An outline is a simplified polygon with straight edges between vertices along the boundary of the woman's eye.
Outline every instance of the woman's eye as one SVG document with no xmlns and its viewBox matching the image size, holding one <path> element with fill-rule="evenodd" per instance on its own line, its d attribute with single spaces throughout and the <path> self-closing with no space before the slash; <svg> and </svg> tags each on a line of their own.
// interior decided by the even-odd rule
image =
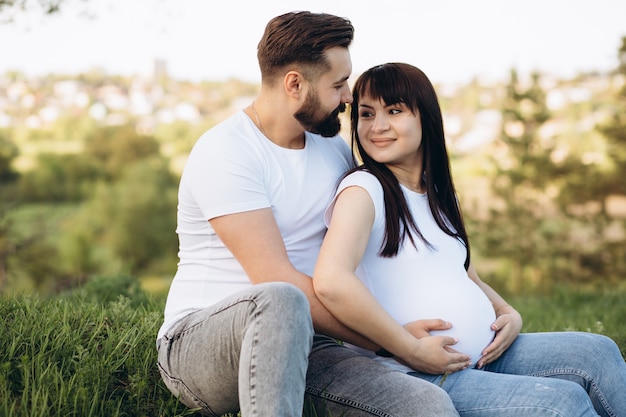
<svg viewBox="0 0 626 417">
<path fill-rule="evenodd" d="M 401 109 L 391 109 L 389 112 L 389 114 L 393 114 L 392 115 L 401 113 L 402 112 Z"/>
</svg>

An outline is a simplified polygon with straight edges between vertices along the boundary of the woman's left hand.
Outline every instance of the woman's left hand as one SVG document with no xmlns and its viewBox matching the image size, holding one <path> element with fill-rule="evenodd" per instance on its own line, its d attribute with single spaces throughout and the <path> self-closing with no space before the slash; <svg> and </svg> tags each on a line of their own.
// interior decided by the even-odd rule
<svg viewBox="0 0 626 417">
<path fill-rule="evenodd" d="M 506 305 L 498 309 L 497 314 L 497 318 L 491 327 L 496 333 L 494 340 L 483 350 L 483 354 L 478 363 L 478 368 L 481 368 L 487 364 L 492 362 L 499 358 L 511 345 L 520 333 L 522 326 L 522 317 L 511 305 Z"/>
</svg>

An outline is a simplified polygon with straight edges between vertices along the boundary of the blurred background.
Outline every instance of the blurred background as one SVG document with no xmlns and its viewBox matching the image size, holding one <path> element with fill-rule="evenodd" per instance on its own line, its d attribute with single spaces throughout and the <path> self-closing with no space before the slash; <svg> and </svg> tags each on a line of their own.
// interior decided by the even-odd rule
<svg viewBox="0 0 626 417">
<path fill-rule="evenodd" d="M 349 18 L 357 29 L 352 51 L 354 77 L 375 64 L 400 60 L 421 67 L 435 84 L 443 106 L 445 127 L 458 192 L 466 215 L 475 262 L 482 278 L 504 294 L 549 294 L 561 289 L 626 291 L 626 3 L 622 1 L 534 0 L 521 2 L 489 0 L 395 1 L 277 1 L 139 0 L 0 0 L 0 292 L 52 295 L 83 285 L 92 276 L 130 276 L 154 294 L 164 293 L 175 272 L 177 260 L 176 195 L 179 176 L 190 148 L 202 132 L 252 102 L 260 83 L 255 47 L 269 18 L 294 9 L 328 12 Z"/>
</svg>

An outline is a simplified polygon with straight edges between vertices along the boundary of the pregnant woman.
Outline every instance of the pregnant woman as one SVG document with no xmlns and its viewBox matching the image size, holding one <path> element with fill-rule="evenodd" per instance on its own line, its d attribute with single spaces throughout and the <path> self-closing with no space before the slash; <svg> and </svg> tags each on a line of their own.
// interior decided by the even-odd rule
<svg viewBox="0 0 626 417">
<path fill-rule="evenodd" d="M 352 144 L 363 164 L 343 178 L 326 213 L 327 232 L 314 273 L 314 288 L 321 301 L 344 324 L 370 339 L 381 350 L 369 351 L 357 346 L 348 346 L 378 360 L 391 368 L 438 384 L 448 392 L 461 416 L 471 417 L 544 416 L 626 416 L 626 364 L 616 344 L 606 336 L 573 332 L 521 334 L 522 320 L 518 312 L 480 279 L 470 260 L 470 246 L 450 172 L 440 107 L 434 88 L 422 71 L 408 64 L 393 63 L 373 67 L 360 76 L 354 87 L 351 114 Z"/>
</svg>

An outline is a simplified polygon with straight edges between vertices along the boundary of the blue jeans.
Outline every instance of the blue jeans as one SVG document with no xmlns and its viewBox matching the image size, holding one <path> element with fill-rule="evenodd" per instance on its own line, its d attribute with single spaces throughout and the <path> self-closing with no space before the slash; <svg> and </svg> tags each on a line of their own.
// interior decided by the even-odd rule
<svg viewBox="0 0 626 417">
<path fill-rule="evenodd" d="M 354 351 L 338 344 L 333 339 L 316 334 L 310 356 L 307 376 L 305 410 L 307 415 L 321 417 L 358 417 L 362 416 L 393 417 L 412 417 L 459 416 L 450 399 L 444 390 L 434 384 L 412 377 L 403 372 L 394 370 Z"/>
<path fill-rule="evenodd" d="M 503 417 L 514 416 L 537 417 L 584 417 L 599 416 L 626 417 L 626 364 L 616 344 L 607 337 L 589 333 L 569 332 L 521 334 L 510 348 L 496 361 L 481 369 L 469 369 L 443 377 L 415 372 L 409 374 L 442 386 L 449 394 L 462 417 Z"/>
<path fill-rule="evenodd" d="M 212 417 L 240 410 L 243 417 L 300 417 L 303 412 L 320 417 L 372 417 L 458 417 L 451 400 L 444 390 L 433 384 L 390 369 L 338 344 L 334 340 L 324 336 L 314 335 L 309 304 L 304 294 L 294 286 L 284 283 L 269 283 L 256 285 L 225 300 L 217 305 L 189 315 L 178 322 L 158 342 L 158 363 L 162 378 L 169 390 L 190 408 L 199 408 L 201 413 Z"/>
</svg>

